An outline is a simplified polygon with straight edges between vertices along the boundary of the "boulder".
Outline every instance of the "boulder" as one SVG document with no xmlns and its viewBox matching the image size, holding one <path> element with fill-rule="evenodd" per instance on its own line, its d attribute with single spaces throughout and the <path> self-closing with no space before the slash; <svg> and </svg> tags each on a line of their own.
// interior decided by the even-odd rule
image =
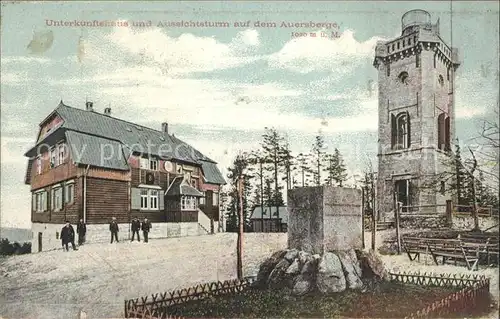
<svg viewBox="0 0 500 319">
<path fill-rule="evenodd" d="M 270 274 L 267 282 L 267 286 L 271 289 L 279 289 L 283 288 L 287 286 L 287 282 L 289 278 L 287 277 L 286 272 L 289 267 L 291 263 L 287 260 L 286 259 L 282 259 L 275 267 Z"/>
<path fill-rule="evenodd" d="M 266 288 L 269 276 L 276 266 L 283 258 L 286 253 L 286 250 L 276 251 L 271 257 L 267 259 L 260 265 L 256 280 L 253 285 L 255 287 L 262 288 Z"/>
<path fill-rule="evenodd" d="M 377 280 L 381 281 L 382 280 L 389 280 L 389 274 L 385 268 L 383 263 L 378 254 L 371 250 L 367 252 L 363 251 L 356 251 L 357 256 L 360 262 L 361 270 L 363 275 L 362 279 Z"/>
<path fill-rule="evenodd" d="M 293 275 L 301 274 L 300 273 L 301 270 L 298 259 L 295 259 L 292 263 L 288 268 L 286 271 L 286 274 Z"/>
<path fill-rule="evenodd" d="M 284 258 L 290 262 L 293 262 L 298 255 L 299 251 L 296 249 L 291 249 L 289 250 L 288 250 L 284 257 Z"/>
<path fill-rule="evenodd" d="M 298 254 L 299 264 L 300 262 L 301 267 L 302 267 L 308 262 L 306 261 L 312 260 L 312 258 L 311 254 L 308 253 L 303 251 L 300 251 Z"/>
<path fill-rule="evenodd" d="M 361 289 L 363 286 L 361 270 L 360 266 L 355 253 L 353 249 L 346 251 L 337 252 L 337 255 L 340 259 L 347 284 L 347 288 L 352 289 Z"/>
<path fill-rule="evenodd" d="M 292 291 L 292 295 L 301 296 L 309 293 L 313 291 L 315 286 L 316 275 L 317 267 L 317 261 L 311 258 L 311 260 L 307 261 L 302 268 L 299 275 L 296 279 Z"/>
<path fill-rule="evenodd" d="M 317 277 L 317 284 L 318 290 L 322 293 L 330 293 L 341 292 L 346 289 L 346 281 L 343 270 L 341 261 L 338 256 L 331 252 L 326 252 L 319 261 Z"/>
</svg>

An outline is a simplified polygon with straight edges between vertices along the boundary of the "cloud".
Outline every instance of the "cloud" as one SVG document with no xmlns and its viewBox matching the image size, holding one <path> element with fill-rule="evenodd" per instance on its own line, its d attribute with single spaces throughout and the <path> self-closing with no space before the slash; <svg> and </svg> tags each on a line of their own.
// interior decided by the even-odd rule
<svg viewBox="0 0 500 319">
<path fill-rule="evenodd" d="M 236 37 L 232 40 L 233 48 L 237 50 L 240 48 L 257 47 L 260 45 L 260 40 L 258 31 L 253 29 L 248 29 L 238 33 Z"/>
<path fill-rule="evenodd" d="M 364 42 L 357 41 L 354 37 L 354 32 L 350 30 L 346 30 L 338 39 L 334 39 L 319 37 L 302 37 L 293 39 L 286 43 L 281 50 L 273 54 L 269 58 L 269 66 L 276 68 L 285 69 L 300 73 L 308 73 L 316 71 L 335 71 L 343 74 L 348 73 L 365 60 L 372 58 L 377 41 L 384 39 L 377 37 L 373 37 Z"/>
<path fill-rule="evenodd" d="M 52 63 L 53 61 L 51 59 L 43 57 L 31 56 L 2 56 L 1 63 L 3 67 L 3 65 L 16 64 L 29 64 L 27 63 L 45 64 Z"/>
<path fill-rule="evenodd" d="M 22 72 L 24 73 L 16 72 L 2 72 L 2 75 L 0 80 L 1 84 L 6 85 L 10 85 L 15 86 L 27 84 L 25 83 L 31 80 L 31 79 L 27 77 L 28 73 L 29 72 Z"/>
<path fill-rule="evenodd" d="M 161 68 L 170 75 L 185 74 L 196 72 L 206 72 L 231 68 L 253 62 L 263 58 L 259 56 L 246 56 L 241 53 L 246 52 L 248 48 L 258 46 L 260 42 L 258 32 L 254 30 L 247 30 L 239 32 L 235 38 L 229 44 L 218 42 L 214 37 L 200 37 L 189 33 L 185 33 L 176 38 L 171 37 L 160 28 L 155 28 L 144 31 L 138 31 L 131 28 L 115 28 L 112 33 L 104 37 L 98 36 L 91 36 L 85 45 L 86 49 L 86 56 L 90 61 L 101 64 L 108 61 L 113 65 L 124 62 L 128 59 L 128 64 L 138 64 L 144 66 L 156 66 Z"/>
<path fill-rule="evenodd" d="M 18 164 L 23 163 L 19 166 L 25 168 L 25 163 L 27 163 L 27 159 L 23 155 L 28 149 L 29 147 L 33 146 L 34 141 L 34 137 L 27 138 L 21 137 L 2 137 L 1 142 L 1 161 L 2 165 L 6 163 L 16 163 Z"/>
<path fill-rule="evenodd" d="M 484 116 L 491 111 L 498 108 L 498 81 L 495 81 L 494 74 L 490 73 L 485 73 L 480 70 L 475 70 L 466 74 L 459 72 L 456 78 L 455 90 L 456 94 L 455 98 L 456 116 L 458 118 L 472 118 Z"/>
</svg>

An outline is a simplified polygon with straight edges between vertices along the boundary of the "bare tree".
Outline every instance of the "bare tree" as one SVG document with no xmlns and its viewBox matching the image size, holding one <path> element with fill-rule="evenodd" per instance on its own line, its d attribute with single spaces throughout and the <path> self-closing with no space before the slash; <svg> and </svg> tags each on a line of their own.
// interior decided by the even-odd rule
<svg viewBox="0 0 500 319">
<path fill-rule="evenodd" d="M 478 231 L 479 229 L 479 224 L 477 206 L 476 186 L 474 174 L 478 166 L 476 157 L 473 151 L 469 148 L 472 158 L 472 167 L 469 173 L 471 177 L 470 181 L 471 183 L 470 187 L 471 187 L 472 196 L 473 200 L 473 210 L 472 212 L 474 220 L 474 229 L 472 230 Z"/>
<path fill-rule="evenodd" d="M 494 120 L 486 119 L 481 120 L 481 126 L 479 136 L 474 139 L 477 144 L 473 151 L 478 158 L 478 165 L 477 170 L 480 171 L 489 178 L 493 185 L 490 185 L 498 192 L 500 181 L 499 168 L 500 146 L 499 114 L 498 109 L 493 111 L 494 115 L 488 118 L 492 118 Z"/>
</svg>

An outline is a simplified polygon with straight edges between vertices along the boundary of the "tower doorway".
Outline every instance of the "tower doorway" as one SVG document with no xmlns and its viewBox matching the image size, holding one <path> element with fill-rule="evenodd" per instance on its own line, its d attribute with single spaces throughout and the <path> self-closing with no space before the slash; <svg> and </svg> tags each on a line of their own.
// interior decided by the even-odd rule
<svg viewBox="0 0 500 319">
<path fill-rule="evenodd" d="M 397 202 L 400 202 L 402 206 L 402 212 L 408 212 L 410 211 L 411 201 L 411 182 L 408 178 L 404 180 L 399 180 L 395 182 L 395 201 L 394 206 L 396 210 L 397 206 Z"/>
</svg>

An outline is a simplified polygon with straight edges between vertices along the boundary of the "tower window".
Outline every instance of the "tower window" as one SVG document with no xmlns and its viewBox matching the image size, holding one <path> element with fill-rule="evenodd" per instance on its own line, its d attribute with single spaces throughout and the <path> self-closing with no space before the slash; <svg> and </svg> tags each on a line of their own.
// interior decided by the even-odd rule
<svg viewBox="0 0 500 319">
<path fill-rule="evenodd" d="M 398 78 L 402 84 L 408 85 L 408 73 L 404 71 L 399 74 Z"/>
<path fill-rule="evenodd" d="M 397 49 L 400 49 L 400 43 L 398 40 L 397 45 Z"/>
<path fill-rule="evenodd" d="M 450 78 L 450 69 L 448 66 L 447 71 L 447 79 L 449 82 Z"/>
<path fill-rule="evenodd" d="M 409 148 L 411 143 L 410 133 L 410 129 L 409 112 L 400 112 L 397 116 L 393 115 L 391 117 L 391 132 L 392 130 L 391 143 L 392 149 L 404 149 Z"/>
<path fill-rule="evenodd" d="M 444 79 L 442 75 L 439 75 L 438 78 L 438 82 L 440 86 L 444 86 Z"/>
<path fill-rule="evenodd" d="M 408 41 L 408 45 L 411 45 L 412 41 L 411 43 L 411 38 L 409 38 Z"/>
<path fill-rule="evenodd" d="M 436 68 L 436 66 L 437 54 L 434 54 L 434 56 L 433 67 Z"/>
<path fill-rule="evenodd" d="M 438 117 L 438 149 L 447 151 L 451 150 L 450 137 L 450 120 L 449 116 L 446 116 L 445 113 L 441 113 Z"/>
<path fill-rule="evenodd" d="M 389 76 L 390 76 L 390 63 L 387 63 L 386 66 L 386 75 Z"/>
<path fill-rule="evenodd" d="M 417 68 L 420 67 L 420 54 L 417 53 L 416 56 L 416 66 Z"/>
<path fill-rule="evenodd" d="M 395 44 L 392 44 L 392 51 L 396 50 L 395 49 Z"/>
</svg>

